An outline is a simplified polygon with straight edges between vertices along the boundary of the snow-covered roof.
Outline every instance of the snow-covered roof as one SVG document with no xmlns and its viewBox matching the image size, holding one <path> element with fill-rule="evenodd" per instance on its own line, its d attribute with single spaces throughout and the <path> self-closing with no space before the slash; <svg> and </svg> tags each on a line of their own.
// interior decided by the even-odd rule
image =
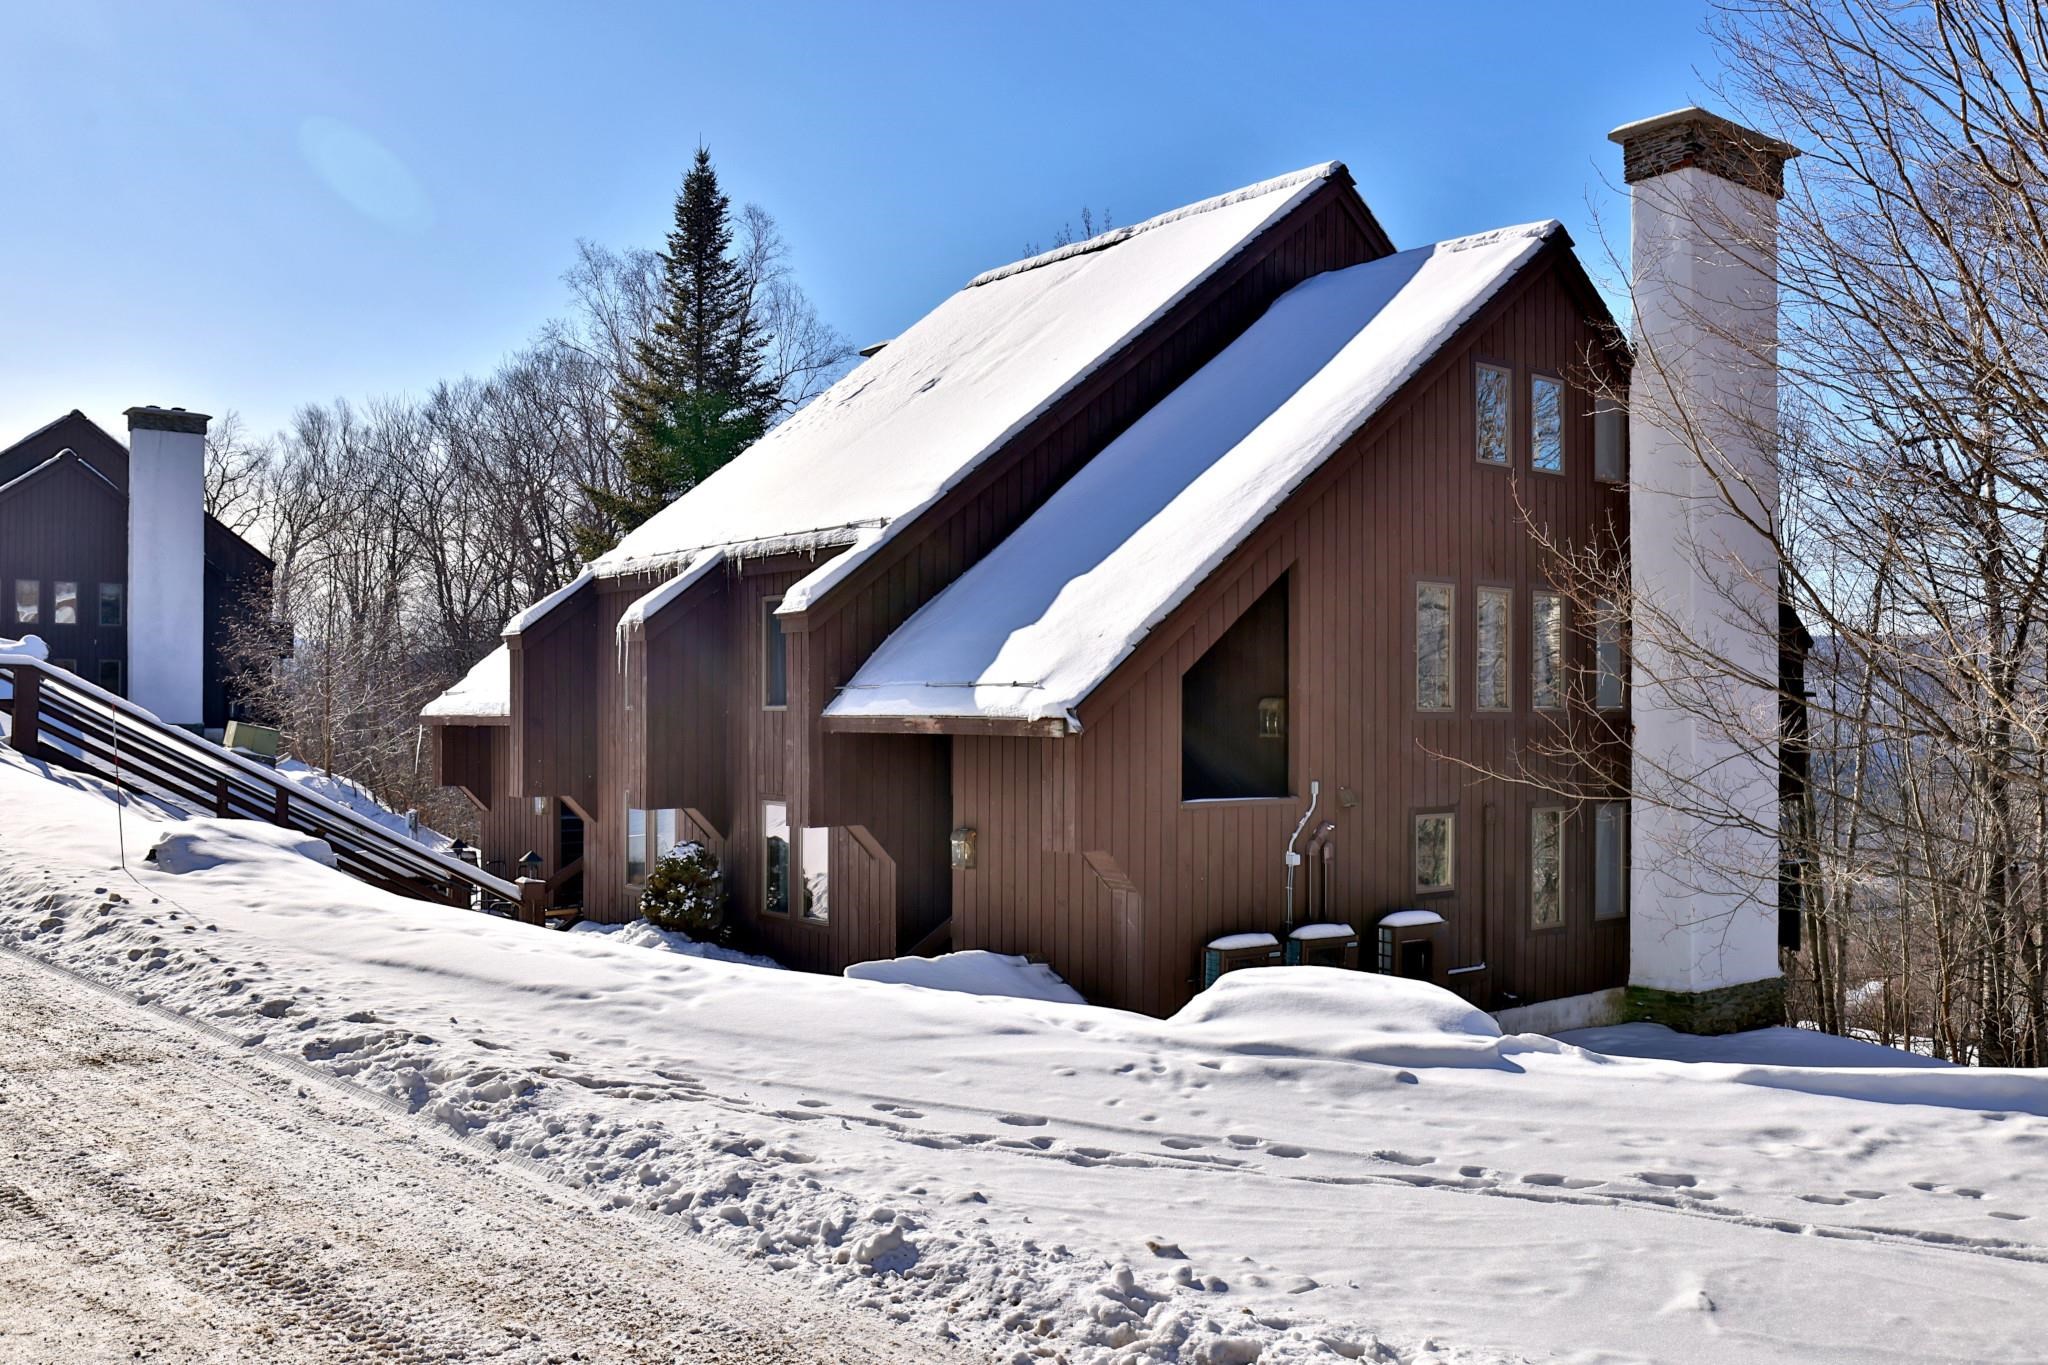
<svg viewBox="0 0 2048 1365">
<path fill-rule="evenodd" d="M 979 276 L 740 456 L 631 533 L 591 566 L 605 576 L 675 566 L 704 549 L 726 549 L 736 557 L 788 551 L 841 551 L 785 594 L 782 611 L 801 610 L 1123 347 L 1342 167 L 1332 162 L 1271 180 Z"/>
<path fill-rule="evenodd" d="M 1448 241 L 1313 277 L 1284 295 L 1246 333 L 1085 465 L 1025 523 L 891 635 L 829 706 L 836 717 L 972 717 L 1075 722 L 1075 707 L 1293 490 L 1371 417 L 1560 227 L 1549 221 Z"/>
<path fill-rule="evenodd" d="M 462 679 L 423 708 L 421 714 L 425 719 L 460 720 L 486 720 L 510 716 L 510 688 L 509 647 L 501 643 L 482 658 Z"/>
</svg>

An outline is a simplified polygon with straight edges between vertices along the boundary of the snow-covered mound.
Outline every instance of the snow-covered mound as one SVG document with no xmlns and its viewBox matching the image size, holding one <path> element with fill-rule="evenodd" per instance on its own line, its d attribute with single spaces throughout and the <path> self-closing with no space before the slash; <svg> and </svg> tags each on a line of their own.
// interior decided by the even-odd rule
<svg viewBox="0 0 2048 1365">
<path fill-rule="evenodd" d="M 303 790 L 316 794 L 399 836 L 437 853 L 448 853 L 453 847 L 452 839 L 383 805 L 361 784 L 293 758 L 281 758 L 275 765 L 275 774 Z"/>
<path fill-rule="evenodd" d="M 779 970 L 781 965 L 770 958 L 698 941 L 681 932 L 664 930 L 643 919 L 619 925 L 580 921 L 572 927 L 571 933 L 598 937 L 614 944 L 724 962 Z"/>
<path fill-rule="evenodd" d="M 969 950 L 927 958 L 915 956 L 853 964 L 843 971 L 846 978 L 978 995 L 1008 997 L 1056 1003 L 1083 1004 L 1085 998 L 1046 964 L 1031 962 L 1026 956 L 1001 954 L 982 950 Z"/>
<path fill-rule="evenodd" d="M 1505 1053 L 1557 1046 L 1549 1040 L 1523 1037 L 1504 1041 L 1495 1020 L 1454 994 L 1426 982 L 1336 968 L 1295 966 L 1245 969 L 1227 973 L 1172 1017 L 1171 1025 L 1180 1036 L 1249 1055 L 1369 1062 L 1392 1066 L 1499 1066 Z"/>
<path fill-rule="evenodd" d="M 196 817 L 160 827 L 144 859 L 163 871 L 175 875 L 244 864 L 254 865 L 255 875 L 261 875 L 263 865 L 278 859 L 304 858 L 331 869 L 337 865 L 332 847 L 322 838 L 258 821 Z M 284 876 L 293 869 L 283 868 Z"/>
</svg>

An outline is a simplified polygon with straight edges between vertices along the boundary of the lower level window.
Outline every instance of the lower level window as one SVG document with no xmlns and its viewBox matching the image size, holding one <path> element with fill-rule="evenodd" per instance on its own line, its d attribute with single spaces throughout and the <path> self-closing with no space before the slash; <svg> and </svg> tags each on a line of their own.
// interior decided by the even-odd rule
<svg viewBox="0 0 2048 1365">
<path fill-rule="evenodd" d="M 806 828 L 800 831 L 799 843 L 800 871 L 803 889 L 801 917 L 808 922 L 825 923 L 829 918 L 830 832 L 829 828 Z"/>
<path fill-rule="evenodd" d="M 98 684 L 102 689 L 120 695 L 125 695 L 125 669 L 122 661 L 109 659 L 100 661 L 98 668 Z"/>
<path fill-rule="evenodd" d="M 791 850 L 787 806 L 782 801 L 770 801 L 763 804 L 764 871 L 763 911 L 768 914 L 787 915 L 790 909 Z"/>
<path fill-rule="evenodd" d="M 1418 895 L 1450 891 L 1454 883 L 1454 865 L 1455 815 L 1449 812 L 1426 812 L 1414 817 L 1414 889 Z"/>
<path fill-rule="evenodd" d="M 1564 825 L 1566 813 L 1560 806 L 1534 809 L 1531 819 L 1531 920 L 1535 928 L 1558 927 L 1564 925 Z"/>
<path fill-rule="evenodd" d="M 681 842 L 680 810 L 672 808 L 651 810 L 634 809 L 628 811 L 627 835 L 626 880 L 637 885 L 645 880 L 651 865 L 656 864 Z"/>
<path fill-rule="evenodd" d="M 1603 802 L 1595 808 L 1595 880 L 1594 913 L 1596 919 L 1622 918 L 1628 914 L 1628 802 Z"/>
<path fill-rule="evenodd" d="M 13 621 L 17 624 L 34 624 L 40 621 L 40 584 L 39 580 L 17 579 L 15 584 Z"/>
<path fill-rule="evenodd" d="M 53 620 L 53 624 L 76 624 L 78 619 L 78 586 L 76 582 L 59 581 L 55 583 Z"/>
</svg>

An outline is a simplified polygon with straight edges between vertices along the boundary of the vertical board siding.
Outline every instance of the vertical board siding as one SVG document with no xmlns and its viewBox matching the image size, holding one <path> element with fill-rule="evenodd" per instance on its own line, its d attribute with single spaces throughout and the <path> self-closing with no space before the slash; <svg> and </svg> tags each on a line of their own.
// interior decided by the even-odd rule
<svg viewBox="0 0 2048 1365">
<path fill-rule="evenodd" d="M 1323 787 L 1315 824 L 1333 821 L 1330 912 L 1365 930 L 1382 911 L 1421 904 L 1446 916 L 1448 966 L 1486 968 L 1452 978 L 1454 986 L 1489 1008 L 1621 985 L 1627 970 L 1627 921 L 1593 921 L 1591 811 L 1567 821 L 1567 925 L 1544 932 L 1529 928 L 1529 811 L 1545 801 L 1528 786 L 1478 776 L 1508 771 L 1553 722 L 1529 708 L 1529 598 L 1550 572 L 1523 516 L 1573 542 L 1626 527 L 1626 492 L 1593 480 L 1591 400 L 1581 385 L 1571 387 L 1563 476 L 1530 472 L 1526 454 L 1529 373 L 1576 374 L 1601 338 L 1555 268 L 1535 271 L 1250 539 L 1083 709 L 1084 732 L 1061 739 L 956 737 L 953 758 L 954 819 L 979 831 L 978 867 L 953 874 L 956 946 L 1042 954 L 1090 999 L 1163 1014 L 1193 994 L 1201 945 L 1219 933 L 1282 929 L 1285 845 L 1305 807 L 1311 778 Z M 1292 574 L 1290 729 L 1294 799 L 1182 804 L 1179 771 L 1180 677 L 1281 572 Z M 1420 714 L 1413 705 L 1413 583 L 1422 577 L 1456 584 L 1455 710 Z M 1475 595 L 1479 585 L 1514 589 L 1513 710 L 1498 715 L 1474 709 Z M 1515 468 L 1491 469 L 1473 459 L 1472 359 L 1510 363 L 1516 370 Z M 1455 890 L 1418 901 L 1412 893 L 1411 814 L 1425 807 L 1457 811 Z M 1043 788 L 1071 772 L 1075 806 L 1071 850 L 1044 823 L 1063 797 Z M 1569 669 L 1593 666 L 1591 643 L 1574 621 L 1567 637 Z M 1114 922 L 1133 894 L 1141 906 L 1141 933 Z M 1298 872 L 1296 923 L 1305 919 L 1311 866 Z"/>
</svg>

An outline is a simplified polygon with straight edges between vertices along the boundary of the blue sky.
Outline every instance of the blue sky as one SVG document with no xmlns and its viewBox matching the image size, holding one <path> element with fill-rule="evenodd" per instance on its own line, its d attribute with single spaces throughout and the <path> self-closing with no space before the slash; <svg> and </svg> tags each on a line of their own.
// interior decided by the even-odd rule
<svg viewBox="0 0 2048 1365">
<path fill-rule="evenodd" d="M 1555 5 L 837 4 L 217 3 L 0 0 L 0 443 L 76 406 L 109 423 L 136 401 L 238 411 L 259 431 L 282 425 L 303 401 L 419 392 L 439 379 L 486 371 L 566 304 L 561 278 L 579 237 L 618 246 L 657 243 L 683 168 L 700 138 L 710 146 L 733 200 L 761 202 L 782 222 L 801 280 L 825 315 L 859 342 L 889 337 L 975 273 L 1051 236 L 1085 202 L 1125 222 L 1320 160 L 1340 158 L 1400 246 L 1546 216 L 1564 219 L 1597 278 L 1608 270 L 1601 234 L 1626 236 L 1611 126 L 1705 98 L 1713 60 L 1694 0 Z"/>
</svg>

